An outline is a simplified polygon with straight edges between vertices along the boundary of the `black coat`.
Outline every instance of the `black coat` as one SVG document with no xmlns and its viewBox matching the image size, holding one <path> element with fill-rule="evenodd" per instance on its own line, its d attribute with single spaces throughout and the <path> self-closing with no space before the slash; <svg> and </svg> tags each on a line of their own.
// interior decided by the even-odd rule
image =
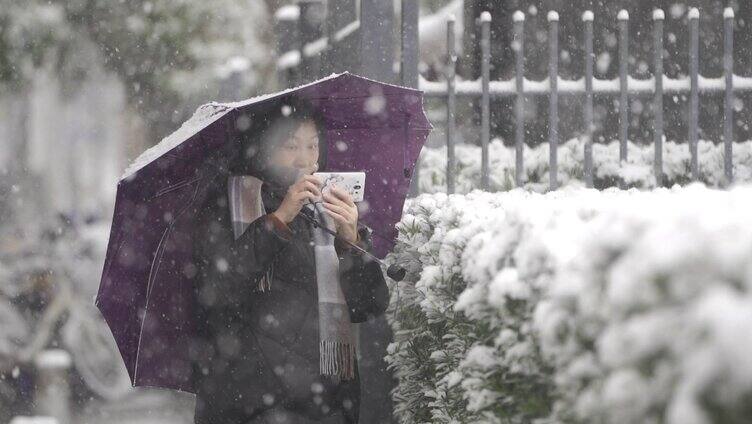
<svg viewBox="0 0 752 424">
<path fill-rule="evenodd" d="M 357 423 L 360 397 L 359 378 L 338 383 L 319 375 L 318 307 L 313 246 L 309 224 L 300 214 L 288 225 L 293 234 L 289 241 L 265 215 L 253 222 L 236 241 L 233 236 L 227 192 L 226 187 L 199 208 L 195 230 L 194 259 L 196 266 L 196 293 L 200 340 L 194 353 L 197 394 L 196 423 L 247 421 L 270 408 L 282 408 L 316 420 L 339 411 Z M 357 252 L 337 245 L 340 262 L 340 280 L 353 322 L 365 322 L 369 316 L 383 313 L 388 303 L 388 291 L 380 265 Z M 270 291 L 261 292 L 256 290 L 258 280 L 273 262 L 274 272 Z M 268 212 L 272 212 L 279 203 L 264 187 L 263 198 Z M 369 230 L 360 228 L 360 245 L 370 251 L 371 243 Z"/>
</svg>

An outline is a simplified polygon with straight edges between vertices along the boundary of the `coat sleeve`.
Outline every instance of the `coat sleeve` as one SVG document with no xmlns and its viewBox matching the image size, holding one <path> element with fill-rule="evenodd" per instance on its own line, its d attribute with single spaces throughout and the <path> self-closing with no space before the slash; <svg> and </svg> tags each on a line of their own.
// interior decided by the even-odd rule
<svg viewBox="0 0 752 424">
<path fill-rule="evenodd" d="M 354 249 L 338 245 L 337 249 L 340 260 L 340 279 L 344 295 L 348 304 L 351 316 L 351 321 L 356 323 L 367 321 L 369 317 L 381 315 L 386 309 L 389 301 L 389 295 L 386 283 L 380 264 Z M 372 244 L 369 230 L 365 227 L 358 230 L 358 246 L 369 252 L 372 252 Z"/>
<path fill-rule="evenodd" d="M 199 262 L 200 280 L 200 300 L 207 306 L 219 303 L 228 306 L 242 306 L 244 300 L 250 298 L 259 278 L 265 274 L 274 258 L 290 241 L 291 237 L 289 229 L 275 220 L 272 215 L 268 214 L 260 217 L 250 224 L 241 236 L 235 240 L 229 220 L 220 218 L 204 222 L 200 227 L 200 232 L 195 235 L 194 259 Z"/>
</svg>

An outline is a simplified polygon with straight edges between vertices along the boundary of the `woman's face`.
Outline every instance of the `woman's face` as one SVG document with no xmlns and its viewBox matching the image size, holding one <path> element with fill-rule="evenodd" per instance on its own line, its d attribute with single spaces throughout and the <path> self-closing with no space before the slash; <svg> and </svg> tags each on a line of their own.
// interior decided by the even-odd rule
<svg viewBox="0 0 752 424">
<path fill-rule="evenodd" d="M 271 153 L 270 161 L 272 165 L 292 167 L 303 170 L 310 168 L 317 164 L 319 155 L 319 144 L 318 135 L 314 121 L 310 120 L 305 120 L 297 129 L 290 138 L 278 145 Z"/>
</svg>

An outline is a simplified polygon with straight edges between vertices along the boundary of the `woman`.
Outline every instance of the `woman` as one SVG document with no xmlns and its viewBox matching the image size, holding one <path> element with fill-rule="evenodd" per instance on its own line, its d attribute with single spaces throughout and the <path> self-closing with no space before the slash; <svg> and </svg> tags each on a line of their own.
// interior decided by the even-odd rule
<svg viewBox="0 0 752 424">
<path fill-rule="evenodd" d="M 360 390 L 356 363 L 347 359 L 348 349 L 333 353 L 322 348 L 321 335 L 332 328 L 346 340 L 355 340 L 349 329 L 350 322 L 363 322 L 371 315 L 381 314 L 387 307 L 388 292 L 380 266 L 339 240 L 348 240 L 369 251 L 372 246 L 367 228 L 357 229 L 358 211 L 347 191 L 336 189 L 322 195 L 320 181 L 310 173 L 326 167 L 325 133 L 321 116 L 306 103 L 292 102 L 269 118 L 258 142 L 248 137 L 232 171 L 261 178 L 260 195 L 263 211 L 255 220 L 238 226 L 252 196 L 235 196 L 232 186 L 221 190 L 200 209 L 194 255 L 196 264 L 198 308 L 202 339 L 195 352 L 197 382 L 196 423 L 356 423 L 358 419 Z M 334 243 L 338 265 L 336 287 L 343 300 L 344 312 L 324 320 L 319 300 L 322 282 L 318 246 L 322 231 L 311 225 L 311 219 L 328 222 L 336 230 L 337 239 Z M 317 213 L 305 204 L 321 202 Z M 340 320 L 338 327 L 332 327 L 330 320 Z M 330 370 L 323 374 L 325 362 Z"/>
</svg>

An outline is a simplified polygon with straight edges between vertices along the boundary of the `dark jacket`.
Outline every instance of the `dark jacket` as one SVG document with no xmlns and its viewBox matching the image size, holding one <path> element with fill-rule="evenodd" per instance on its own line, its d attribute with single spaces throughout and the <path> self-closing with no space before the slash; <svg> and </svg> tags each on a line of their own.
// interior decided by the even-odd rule
<svg viewBox="0 0 752 424">
<path fill-rule="evenodd" d="M 223 416 L 219 422 L 247 421 L 269 407 L 282 408 L 315 419 L 343 410 L 356 423 L 359 406 L 359 379 L 337 383 L 319 375 L 318 309 L 313 246 L 309 224 L 300 214 L 285 228 L 266 214 L 253 222 L 238 239 L 234 239 L 226 190 L 201 206 L 195 230 L 194 261 L 197 267 L 196 296 L 201 339 L 196 352 L 197 395 L 196 422 L 211 422 L 211 416 Z M 371 315 L 383 314 L 388 302 L 388 292 L 380 265 L 352 249 L 345 249 L 337 243 L 336 247 L 340 261 L 340 280 L 353 322 L 363 322 Z M 258 280 L 273 262 L 274 272 L 270 291 L 261 292 L 256 290 Z M 263 198 L 269 213 L 280 204 L 264 186 Z M 362 227 L 359 233 L 359 244 L 370 251 L 371 243 L 369 231 Z"/>
</svg>

